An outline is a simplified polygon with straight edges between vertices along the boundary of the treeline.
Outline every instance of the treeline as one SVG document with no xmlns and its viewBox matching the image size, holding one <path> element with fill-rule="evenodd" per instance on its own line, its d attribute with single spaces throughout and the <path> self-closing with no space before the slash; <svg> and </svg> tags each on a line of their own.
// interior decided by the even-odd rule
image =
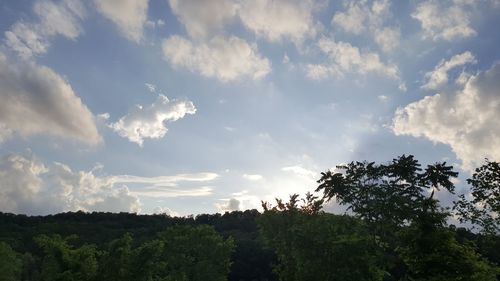
<svg viewBox="0 0 500 281">
<path fill-rule="evenodd" d="M 166 215 L 148 215 L 76 212 L 41 217 L 7 214 L 0 214 L 0 280 L 184 280 L 340 280 L 344 281 L 375 280 L 433 280 L 461 280 L 480 281 L 498 280 L 500 276 L 500 238 L 499 234 L 500 178 L 500 164 L 488 161 L 477 169 L 468 181 L 472 194 L 459 196 L 452 209 L 442 208 L 436 193 L 454 193 L 456 172 L 444 163 L 429 165 L 424 168 L 411 156 L 404 155 L 384 164 L 365 162 L 353 162 L 322 174 L 317 190 L 304 196 L 293 195 L 286 201 L 278 199 L 273 203 L 263 202 L 263 213 L 253 210 L 192 217 L 173 218 Z M 322 208 L 329 200 L 347 206 L 348 211 L 343 215 L 326 214 Z M 450 216 L 477 227 L 474 231 L 449 225 Z"/>
</svg>

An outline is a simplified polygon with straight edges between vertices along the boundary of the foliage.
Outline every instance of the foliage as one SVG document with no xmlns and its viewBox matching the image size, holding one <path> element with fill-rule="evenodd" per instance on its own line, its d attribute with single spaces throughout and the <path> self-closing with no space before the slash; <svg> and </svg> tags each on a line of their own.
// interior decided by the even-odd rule
<svg viewBox="0 0 500 281">
<path fill-rule="evenodd" d="M 0 241 L 0 281 L 14 281 L 19 279 L 21 275 L 22 265 L 21 260 L 16 252 L 12 250 L 12 248 L 6 243 Z"/>
<path fill-rule="evenodd" d="M 320 212 L 322 200 L 316 200 L 312 195 L 308 194 L 302 206 L 298 208 L 298 195 L 291 195 L 289 203 L 284 203 L 278 199 L 276 206 L 272 207 L 263 202 L 266 212 L 258 219 L 262 234 L 270 246 L 275 249 L 279 259 L 279 264 L 275 269 L 281 280 L 361 280 L 382 280 L 383 273 L 376 264 L 378 254 L 374 244 L 367 232 L 364 225 L 357 219 L 346 216 L 339 216 Z"/>
<path fill-rule="evenodd" d="M 423 202 L 433 198 L 434 191 L 443 188 L 450 192 L 454 192 L 454 186 L 450 178 L 457 177 L 458 173 L 454 172 L 452 166 L 446 166 L 446 162 L 429 165 L 423 172 L 417 160 L 411 155 L 407 156 L 403 155 L 395 159 L 391 163 L 378 165 L 373 162 L 352 162 L 346 165 L 337 166 L 338 172 L 326 171 L 318 181 L 319 185 L 316 191 L 322 191 L 327 200 L 334 199 L 342 205 L 348 205 L 348 210 L 352 211 L 355 215 L 368 222 L 386 226 L 402 226 L 414 220 L 424 205 Z M 435 208 L 435 204 L 430 207 Z"/>
<path fill-rule="evenodd" d="M 82 281 L 89 281 L 94 280 L 98 267 L 97 258 L 99 253 L 94 245 L 84 245 L 78 248 L 75 248 L 68 244 L 68 241 L 76 237 L 69 237 L 65 239 L 58 235 L 48 236 L 42 235 L 35 238 L 35 241 L 43 251 L 43 257 L 41 273 L 41 279 L 45 281 L 71 281 L 75 280 Z"/>
<path fill-rule="evenodd" d="M 467 181 L 471 186 L 471 193 L 472 199 L 469 201 L 465 195 L 461 195 L 459 201 L 455 202 L 454 210 L 457 210 L 462 222 L 469 221 L 482 227 L 482 229 L 485 233 L 494 234 L 500 234 L 500 163 L 487 160 L 485 164 L 475 170 L 474 174 Z"/>
<path fill-rule="evenodd" d="M 397 250 L 407 267 L 406 279 L 417 281 L 446 281 L 450 280 L 487 281 L 493 281 L 497 280 L 497 276 L 500 272 L 498 267 L 493 266 L 480 257 L 473 245 L 469 242 L 461 244 L 456 240 L 454 233 L 444 227 L 444 221 L 442 217 L 429 212 L 420 214 L 418 219 L 409 227 L 405 228 L 400 231 L 400 237 L 401 243 Z"/>
</svg>

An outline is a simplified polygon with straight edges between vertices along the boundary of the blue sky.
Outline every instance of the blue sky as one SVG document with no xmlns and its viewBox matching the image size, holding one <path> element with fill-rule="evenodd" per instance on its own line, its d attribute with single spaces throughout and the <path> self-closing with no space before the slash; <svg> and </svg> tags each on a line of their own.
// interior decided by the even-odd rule
<svg viewBox="0 0 500 281">
<path fill-rule="evenodd" d="M 463 175 L 457 182 L 460 192 L 468 192 L 463 183 L 469 172 L 486 158 L 500 160 L 500 34 L 495 27 L 500 23 L 500 2 L 494 0 L 414 1 L 282 1 L 260 0 L 181 1 L 151 0 L 117 1 L 42 0 L 38 1 L 3 1 L 0 5 L 0 175 L 0 211 L 29 214 L 45 214 L 66 211 L 128 211 L 144 213 L 164 212 L 175 215 L 222 212 L 228 210 L 258 208 L 261 201 L 314 190 L 320 172 L 353 160 L 388 161 L 401 154 L 413 154 L 424 164 L 443 160 L 453 164 Z M 445 203 L 454 199 L 442 194 Z"/>
</svg>

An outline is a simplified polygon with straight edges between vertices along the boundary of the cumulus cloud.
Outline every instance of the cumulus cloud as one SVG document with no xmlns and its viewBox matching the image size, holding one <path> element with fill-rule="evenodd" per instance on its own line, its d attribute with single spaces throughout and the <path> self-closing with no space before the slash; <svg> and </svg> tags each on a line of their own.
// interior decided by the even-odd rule
<svg viewBox="0 0 500 281">
<path fill-rule="evenodd" d="M 0 159 L 0 207 L 2 212 L 8 212 L 30 214 L 45 214 L 66 211 L 84 210 L 89 211 L 123 211 L 136 212 L 140 210 L 140 205 L 137 197 L 131 195 L 126 186 L 114 187 L 104 178 L 96 177 L 93 171 L 73 171 L 66 165 L 59 163 L 54 163 L 50 165 L 46 165 L 32 156 L 8 155 Z"/>
<path fill-rule="evenodd" d="M 433 71 L 427 72 L 425 75 L 426 83 L 421 87 L 429 90 L 436 90 L 448 83 L 448 73 L 451 69 L 468 64 L 473 64 L 477 62 L 473 54 L 469 52 L 464 52 L 464 53 L 456 55 L 452 57 L 447 61 L 441 60 L 441 62 L 435 67 Z"/>
<path fill-rule="evenodd" d="M 470 6 L 474 2 L 466 1 L 443 1 L 429 0 L 420 3 L 411 15 L 415 19 L 419 21 L 423 30 L 423 38 L 429 38 L 435 41 L 442 40 L 451 41 L 457 39 L 467 38 L 475 36 L 477 33 L 470 25 Z"/>
<path fill-rule="evenodd" d="M 364 75 L 371 73 L 376 73 L 399 81 L 399 71 L 396 65 L 382 63 L 377 53 L 369 52 L 361 52 L 357 47 L 353 46 L 349 43 L 335 40 L 330 38 L 321 38 L 318 43 L 318 46 L 321 51 L 327 55 L 330 61 L 329 64 L 321 64 L 317 65 L 313 64 L 308 65 L 306 69 L 307 77 L 315 79 L 319 79 L 332 76 L 335 77 L 341 77 L 347 73 L 356 73 Z"/>
<path fill-rule="evenodd" d="M 2 87 L 0 91 L 0 128 L 4 128 L 0 134 L 0 140 L 5 139 L 14 134 L 26 137 L 42 134 L 76 140 L 87 144 L 94 145 L 102 141 L 95 124 L 93 115 L 89 110 L 75 94 L 69 83 L 48 67 L 38 65 L 32 62 L 17 64 L 8 60 L 4 55 L 0 53 L 0 83 Z"/>
<path fill-rule="evenodd" d="M 153 214 L 162 214 L 167 215 L 171 217 L 179 217 L 180 215 L 179 213 L 170 209 L 170 208 L 158 206 L 159 207 L 155 207 L 153 211 Z"/>
<path fill-rule="evenodd" d="M 256 46 L 250 45 L 244 40 L 233 36 L 228 39 L 220 37 L 216 37 L 205 43 L 196 44 L 185 38 L 178 36 L 173 36 L 163 41 L 163 52 L 165 59 L 175 67 L 180 67 L 185 68 L 192 72 L 201 74 L 206 77 L 216 78 L 222 81 L 229 81 L 244 78 L 259 79 L 267 75 L 270 71 L 270 61 L 259 54 Z"/>
<path fill-rule="evenodd" d="M 498 90 L 500 86 L 500 64 L 496 63 L 488 70 L 471 75 L 460 90 L 444 92 L 431 96 L 426 97 L 397 110 L 393 119 L 392 129 L 396 135 L 408 135 L 416 137 L 424 137 L 434 142 L 449 145 L 458 158 L 462 161 L 464 169 L 471 169 L 481 163 L 485 157 L 496 160 L 500 159 L 500 101 L 500 96 Z"/>
<path fill-rule="evenodd" d="M 224 24 L 234 18 L 237 10 L 237 6 L 235 2 L 230 0 L 207 0 L 203 1 L 203 5 L 200 5 L 200 2 L 196 0 L 170 0 L 169 3 L 173 14 L 177 16 L 186 29 L 191 38 L 196 39 L 203 39 L 208 37 L 218 31 L 222 30 Z"/>
<path fill-rule="evenodd" d="M 203 196 L 211 194 L 212 189 L 199 185 L 216 179 L 219 175 L 212 173 L 182 174 L 169 176 L 147 177 L 128 175 L 101 175 L 102 166 L 98 166 L 90 171 L 73 171 L 69 166 L 57 162 L 49 164 L 44 163 L 31 155 L 27 156 L 12 154 L 0 158 L 0 211 L 5 212 L 32 214 L 43 214 L 81 210 L 87 211 L 134 212 L 139 212 L 141 207 L 139 197 L 166 198 L 166 197 Z"/>
<path fill-rule="evenodd" d="M 221 200 L 226 202 L 222 203 L 216 203 L 215 205 L 219 210 L 221 212 L 229 212 L 236 211 L 240 210 L 240 206 L 241 202 L 238 200 L 234 198 L 230 198 L 232 199 L 221 199 Z"/>
<path fill-rule="evenodd" d="M 130 112 L 118 120 L 117 122 L 109 124 L 108 126 L 121 136 L 126 138 L 130 141 L 142 146 L 145 138 L 158 139 L 164 137 L 168 130 L 166 126 L 166 122 L 173 122 L 178 120 L 184 118 L 186 114 L 195 114 L 196 109 L 191 101 L 174 100 L 170 101 L 166 96 L 160 94 L 154 103 L 146 107 L 138 105 Z"/>
<path fill-rule="evenodd" d="M 340 27 L 343 31 L 359 35 L 368 31 L 374 36 L 375 43 L 385 52 L 389 52 L 399 46 L 401 34 L 399 28 L 395 26 L 389 26 L 384 23 L 392 16 L 390 12 L 390 6 L 391 2 L 388 0 L 377 0 L 372 2 L 364 1 L 344 1 L 345 10 L 336 12 L 331 21 L 332 25 Z"/>
<path fill-rule="evenodd" d="M 243 1 L 239 10 L 239 15 L 244 26 L 255 33 L 257 36 L 262 37 L 270 41 L 277 41 L 286 38 L 296 42 L 300 42 L 306 37 L 310 37 L 316 35 L 316 27 L 314 22 L 312 13 L 314 8 L 314 2 L 310 0 L 248 0 Z"/>
<path fill-rule="evenodd" d="M 177 16 L 179 20 L 185 27 L 189 36 L 195 40 L 212 38 L 215 35 L 219 35 L 227 23 L 234 22 L 239 19 L 244 27 L 256 34 L 257 36 L 270 41 L 278 41 L 284 39 L 289 39 L 295 42 L 300 42 L 306 37 L 310 37 L 316 34 L 316 24 L 314 23 L 312 14 L 314 7 L 314 2 L 310 0 L 260 0 L 256 1 L 252 0 L 233 1 L 227 0 L 214 0 L 204 1 L 204 5 L 200 5 L 198 1 L 192 0 L 183 1 L 177 0 L 170 0 L 169 3 L 173 13 Z"/>
<path fill-rule="evenodd" d="M 147 20 L 148 0 L 94 0 L 95 6 L 100 13 L 114 23 L 123 36 L 132 41 L 138 42 L 142 39 L 144 26 Z"/>
<path fill-rule="evenodd" d="M 59 35 L 74 40 L 83 32 L 79 22 L 85 17 L 86 11 L 82 3 L 77 0 L 65 0 L 57 3 L 47 0 L 35 2 L 33 9 L 36 19 L 32 22 L 17 21 L 5 34 L 5 41 L 7 46 L 16 52 L 21 58 L 28 59 L 35 55 L 46 53 L 50 45 L 50 38 Z"/>
</svg>

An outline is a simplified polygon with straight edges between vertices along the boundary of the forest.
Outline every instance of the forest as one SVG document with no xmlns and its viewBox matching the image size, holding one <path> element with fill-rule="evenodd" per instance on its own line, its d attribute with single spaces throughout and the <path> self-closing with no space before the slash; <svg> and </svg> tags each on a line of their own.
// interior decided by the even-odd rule
<svg viewBox="0 0 500 281">
<path fill-rule="evenodd" d="M 322 173 L 316 189 L 302 196 L 293 193 L 289 198 L 262 203 L 262 211 L 251 210 L 181 217 L 171 217 L 165 214 L 145 215 L 131 213 L 71 212 L 45 216 L 29 216 L 17 214 L 0 213 L 0 280 L 87 281 L 97 280 L 118 281 L 257 280 L 311 280 L 356 281 L 370 280 L 433 281 L 450 280 L 491 281 L 500 279 L 500 163 L 487 160 L 465 181 L 471 193 L 457 194 L 452 206 L 445 206 L 438 198 L 438 194 L 455 194 L 457 172 L 445 162 L 423 166 L 411 155 L 402 155 L 386 163 L 352 162 Z M 345 206 L 347 211 L 341 215 L 324 212 L 325 205 L 334 203 Z"/>
</svg>

